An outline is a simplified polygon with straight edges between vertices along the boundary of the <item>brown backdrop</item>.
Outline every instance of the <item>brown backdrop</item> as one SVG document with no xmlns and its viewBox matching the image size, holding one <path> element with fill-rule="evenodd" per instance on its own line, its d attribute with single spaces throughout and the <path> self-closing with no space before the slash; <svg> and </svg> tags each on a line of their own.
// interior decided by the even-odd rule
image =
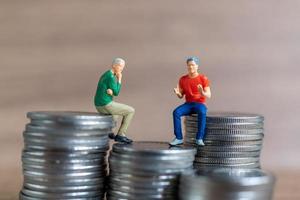
<svg viewBox="0 0 300 200">
<path fill-rule="evenodd" d="M 0 105 L 1 135 L 0 199 L 15 199 L 22 182 L 20 155 L 23 143 L 22 132 L 27 121 L 25 115 L 27 111 L 38 110 L 71 110 L 94 111 L 93 98 L 99 76 L 110 67 L 111 59 L 117 56 L 123 57 L 127 62 L 121 94 L 116 100 L 135 107 L 136 115 L 128 133 L 134 140 L 160 140 L 167 141 L 172 138 L 172 110 L 183 101 L 176 98 L 172 90 L 181 75 L 186 72 L 185 60 L 188 55 L 198 55 L 201 60 L 200 71 L 208 76 L 211 81 L 212 97 L 208 104 L 211 111 L 243 111 L 263 114 L 266 118 L 264 147 L 262 158 L 263 168 L 275 171 L 279 178 L 276 199 L 288 199 L 299 198 L 299 194 L 293 192 L 299 184 L 295 176 L 300 177 L 299 170 L 300 163 L 299 150 L 300 83 L 298 66 L 300 49 L 300 2 L 296 0 L 272 0 L 188 1 L 160 0 L 144 1 L 140 0 L 104 1 L 7 1 L 1 0 L 0 5 Z"/>
</svg>

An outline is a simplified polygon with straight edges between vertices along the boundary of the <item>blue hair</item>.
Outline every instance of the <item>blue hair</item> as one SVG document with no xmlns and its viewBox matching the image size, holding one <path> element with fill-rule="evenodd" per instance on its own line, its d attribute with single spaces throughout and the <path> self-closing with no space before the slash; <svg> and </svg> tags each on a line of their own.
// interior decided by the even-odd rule
<svg viewBox="0 0 300 200">
<path fill-rule="evenodd" d="M 200 63 L 200 62 L 199 58 L 195 56 L 190 56 L 192 57 L 188 57 L 188 60 L 187 58 L 186 63 L 191 62 L 189 61 L 194 61 L 198 66 Z"/>
</svg>

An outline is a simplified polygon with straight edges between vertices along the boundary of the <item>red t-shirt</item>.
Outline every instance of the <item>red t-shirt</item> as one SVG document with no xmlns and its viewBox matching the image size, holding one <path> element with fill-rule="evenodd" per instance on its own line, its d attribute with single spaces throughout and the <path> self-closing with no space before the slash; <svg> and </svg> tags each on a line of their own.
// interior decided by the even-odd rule
<svg viewBox="0 0 300 200">
<path fill-rule="evenodd" d="M 201 74 L 200 73 L 197 77 L 191 78 L 187 75 L 182 76 L 179 81 L 179 85 L 182 90 L 184 95 L 185 95 L 186 102 L 194 102 L 205 103 L 206 101 L 206 97 L 200 94 L 199 90 L 197 86 L 200 84 L 204 88 L 209 86 L 209 81 L 207 77 Z"/>
</svg>

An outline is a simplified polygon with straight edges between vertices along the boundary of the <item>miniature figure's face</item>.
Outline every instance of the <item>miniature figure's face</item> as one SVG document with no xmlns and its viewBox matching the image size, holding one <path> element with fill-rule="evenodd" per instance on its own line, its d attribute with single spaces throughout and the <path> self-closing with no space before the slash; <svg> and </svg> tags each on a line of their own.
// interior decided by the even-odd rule
<svg viewBox="0 0 300 200">
<path fill-rule="evenodd" d="M 194 62 L 196 61 L 189 61 L 187 64 L 188 73 L 191 74 L 197 73 L 198 67 L 198 65 Z"/>
<path fill-rule="evenodd" d="M 122 73 L 123 70 L 125 66 L 125 63 L 120 63 L 122 64 L 117 64 L 113 65 L 113 69 L 115 73 Z"/>
</svg>

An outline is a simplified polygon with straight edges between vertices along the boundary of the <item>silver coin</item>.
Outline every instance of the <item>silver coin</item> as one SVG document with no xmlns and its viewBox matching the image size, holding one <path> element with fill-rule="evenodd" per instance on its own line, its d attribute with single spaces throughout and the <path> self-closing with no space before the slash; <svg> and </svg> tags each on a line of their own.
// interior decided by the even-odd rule
<svg viewBox="0 0 300 200">
<path fill-rule="evenodd" d="M 262 140 L 264 138 L 264 134 L 242 135 L 229 135 L 231 136 L 221 134 L 217 135 L 206 134 L 205 139 L 206 140 L 210 140 L 227 141 L 249 141 Z"/>
<path fill-rule="evenodd" d="M 183 154 L 192 155 L 196 153 L 196 150 L 193 148 L 184 146 L 182 147 L 170 147 L 170 145 L 166 142 L 134 142 L 131 144 L 122 144 L 118 143 L 113 145 L 113 147 L 112 151 L 119 153 L 125 154 L 126 153 L 132 154 L 147 155 L 181 155 Z"/>
<path fill-rule="evenodd" d="M 93 197 L 84 198 L 80 197 L 82 198 L 75 198 L 77 197 L 72 198 L 68 197 L 70 198 L 60 198 L 60 200 L 98 200 L 103 198 L 103 194 L 101 194 L 101 195 Z M 43 200 L 39 197 L 34 197 L 28 196 L 24 194 L 21 192 L 20 191 L 19 198 L 21 200 Z M 52 199 L 46 198 L 49 200 L 55 200 L 57 199 Z"/>
<path fill-rule="evenodd" d="M 83 144 L 79 145 L 70 145 L 50 144 L 46 144 L 31 142 L 29 142 L 24 144 L 24 150 L 31 151 L 45 151 L 50 152 L 48 151 L 63 152 L 76 152 L 89 151 L 93 153 L 104 153 L 109 149 L 109 145 L 108 143 L 106 144 L 94 145 L 96 144 L 90 145 Z"/>
<path fill-rule="evenodd" d="M 206 129 L 263 129 L 264 125 L 265 124 L 259 123 L 240 123 L 222 124 L 218 124 L 206 123 Z M 198 128 L 198 124 L 195 122 L 185 121 L 185 126 L 188 128 Z"/>
<path fill-rule="evenodd" d="M 145 187 L 139 186 L 141 187 L 129 186 L 123 185 L 113 182 L 115 183 L 110 183 L 109 188 L 109 190 L 116 191 L 118 191 L 129 194 L 134 194 L 134 195 L 138 194 L 139 195 L 144 194 L 145 196 L 145 197 L 158 194 L 171 195 L 175 196 L 177 188 L 177 184 L 172 185 L 163 187 L 154 186 L 150 187 Z"/>
<path fill-rule="evenodd" d="M 154 155 L 142 156 L 138 154 L 123 154 L 114 152 L 110 152 L 110 157 L 112 157 L 116 159 L 129 161 L 134 162 L 140 162 L 145 163 L 145 164 L 150 162 L 150 164 L 154 162 L 161 162 L 166 163 L 171 162 L 169 163 L 180 162 L 193 162 L 194 158 L 194 154 L 193 154 L 186 156 L 179 156 L 175 155 L 167 156 L 160 156 Z"/>
<path fill-rule="evenodd" d="M 98 113 L 87 112 L 75 111 L 36 111 L 34 112 L 28 112 L 27 115 L 28 118 L 33 119 L 53 120 L 73 120 L 71 121 L 78 120 L 97 121 L 113 121 L 113 117 L 110 115 L 102 115 Z"/>
<path fill-rule="evenodd" d="M 180 170 L 182 169 L 191 167 L 193 162 L 185 163 L 177 163 L 179 162 L 169 163 L 158 162 L 156 163 L 140 163 L 136 162 L 136 163 L 128 161 L 113 159 L 115 158 L 110 157 L 109 160 L 109 161 L 111 168 L 115 169 L 122 168 L 129 168 L 137 170 L 149 171 L 156 172 L 154 171 L 169 170 Z"/>
<path fill-rule="evenodd" d="M 173 193 L 173 195 L 155 194 L 151 195 L 139 194 L 132 194 L 125 192 L 110 190 L 108 192 L 108 196 L 110 200 L 112 196 L 118 199 L 132 199 L 130 200 L 137 199 L 154 199 L 152 200 L 159 199 L 174 199 L 175 197 Z"/>
<path fill-rule="evenodd" d="M 39 144 L 29 144 L 25 143 L 24 148 L 27 150 L 36 150 L 53 151 L 93 151 L 104 152 L 110 147 L 108 146 L 104 146 L 106 147 L 100 146 L 86 146 L 81 145 L 69 146 L 46 146 Z"/>
<path fill-rule="evenodd" d="M 81 159 L 63 160 L 64 161 L 56 160 L 52 160 L 34 159 L 23 159 L 22 161 L 24 165 L 34 165 L 43 167 L 49 167 L 58 168 L 63 167 L 70 168 L 78 166 L 78 167 L 80 166 L 84 167 L 85 166 L 105 166 L 106 164 L 106 158 L 100 158 L 98 159 L 90 159 L 92 160 L 86 159 Z"/>
<path fill-rule="evenodd" d="M 107 167 L 105 167 L 99 166 L 98 168 L 88 169 L 62 169 L 56 170 L 52 168 L 45 168 L 41 169 L 36 167 L 26 166 L 25 165 L 23 169 L 24 175 L 26 175 L 34 177 L 34 176 L 38 177 L 42 176 L 52 178 L 48 176 L 53 176 L 54 178 L 67 177 L 71 177 L 69 178 L 76 177 L 81 177 L 81 176 L 85 178 L 87 177 L 91 178 L 90 177 L 94 178 L 95 177 L 99 177 L 99 175 L 106 175 L 107 171 Z"/>
<path fill-rule="evenodd" d="M 113 177 L 119 178 L 125 180 L 130 180 L 136 182 L 145 182 L 153 180 L 162 181 L 167 181 L 178 180 L 176 179 L 180 176 L 177 174 L 150 174 L 152 173 L 141 175 L 137 175 L 129 173 L 120 173 L 113 171 L 112 170 L 110 174 L 112 178 Z"/>
<path fill-rule="evenodd" d="M 68 145 L 66 146 L 73 145 L 84 145 L 89 146 L 87 145 L 107 146 L 109 142 L 109 140 L 108 138 L 102 139 L 103 138 L 97 139 L 99 138 L 95 138 L 81 139 L 83 138 L 78 139 L 68 138 L 67 137 L 63 138 L 58 138 L 56 137 L 50 138 L 32 137 L 26 137 L 25 139 L 24 137 L 24 142 L 28 144 L 45 144 L 45 146 L 63 146 Z"/>
<path fill-rule="evenodd" d="M 196 169 L 211 168 L 217 168 L 215 169 L 224 168 L 258 168 L 260 167 L 260 163 L 258 162 L 251 163 L 235 164 L 221 164 L 205 163 L 199 163 L 195 162 L 194 164 L 194 168 Z"/>
<path fill-rule="evenodd" d="M 222 147 L 227 148 L 225 147 L 236 146 L 249 146 L 258 145 L 262 146 L 263 142 L 262 140 L 258 140 L 244 141 L 220 141 L 204 140 L 204 142 L 205 146 L 200 148 L 209 148 L 211 146 Z M 192 138 L 186 138 L 185 141 L 187 143 L 194 144 L 196 143 L 196 139 Z"/>
<path fill-rule="evenodd" d="M 210 130 L 206 129 L 205 134 L 205 136 L 216 137 L 220 136 L 229 137 L 247 136 L 263 136 L 264 134 L 262 129 L 224 129 L 220 129 L 216 131 L 210 132 Z M 187 128 L 187 130 L 185 130 L 186 136 L 193 137 L 197 135 L 198 131 L 194 129 L 194 131 Z"/>
<path fill-rule="evenodd" d="M 27 150 L 31 150 L 31 151 L 35 150 L 42 151 L 40 150 L 49 151 L 94 151 L 103 152 L 103 153 L 109 148 L 109 144 L 103 145 L 105 144 L 96 145 L 98 144 L 86 144 L 74 145 L 68 144 L 70 145 L 64 144 L 59 144 L 55 143 L 51 144 L 45 143 L 47 144 L 31 142 L 28 142 L 24 144 L 24 149 Z"/>
<path fill-rule="evenodd" d="M 184 168 L 188 168 L 192 166 L 193 161 L 191 161 L 187 163 L 180 163 L 180 164 L 177 162 L 169 163 L 164 163 L 154 164 L 149 162 L 147 163 L 140 164 L 136 162 L 124 161 L 118 161 L 111 159 L 110 158 L 109 163 L 116 166 L 113 167 L 116 169 L 119 167 L 116 165 L 122 165 L 123 167 L 130 168 L 137 170 L 151 171 L 153 172 L 157 170 L 159 171 L 162 170 L 180 170 Z"/>
<path fill-rule="evenodd" d="M 221 140 L 209 137 L 205 137 L 204 142 L 206 146 L 220 146 L 237 145 L 262 145 L 263 143 L 262 139 L 256 140 L 240 140 L 242 139 L 236 140 L 229 140 L 229 138 L 226 138 L 226 140 Z M 196 142 L 196 138 L 192 137 L 194 138 L 185 137 L 185 141 L 189 143 L 194 143 Z"/>
<path fill-rule="evenodd" d="M 262 140 L 264 137 L 264 133 L 254 134 L 228 134 L 221 132 L 217 133 L 213 133 L 205 132 L 204 137 L 204 139 L 219 140 L 225 140 L 223 141 L 230 140 L 228 141 L 235 140 L 241 140 L 242 142 L 243 138 L 245 140 Z M 193 138 L 195 139 L 197 135 L 197 132 L 184 131 L 184 138 Z"/>
<path fill-rule="evenodd" d="M 106 160 L 105 159 L 105 157 L 100 157 L 77 158 L 70 158 L 68 159 L 56 157 L 58 158 L 54 159 L 56 158 L 44 157 L 29 157 L 23 156 L 22 159 L 23 162 L 37 164 L 47 164 L 45 165 L 54 164 L 58 165 L 65 164 L 90 164 L 103 163 L 102 161 Z"/>
<path fill-rule="evenodd" d="M 24 183 L 24 187 L 30 190 L 43 192 L 58 193 L 70 192 L 89 191 L 95 191 L 99 190 L 104 189 L 104 185 L 89 185 L 71 186 L 55 186 L 51 185 L 51 186 L 36 184 L 28 183 Z"/>
<path fill-rule="evenodd" d="M 31 120 L 30 125 L 35 126 L 39 126 L 46 127 L 50 129 L 66 129 L 73 130 L 71 129 L 80 130 L 89 130 L 106 129 L 115 127 L 115 123 L 105 122 L 95 122 L 85 121 L 81 121 L 75 122 L 77 121 L 71 121 L 67 123 L 60 122 L 47 120 Z"/>
<path fill-rule="evenodd" d="M 102 193 L 99 191 L 93 191 L 81 192 L 77 192 L 59 193 L 55 193 L 45 192 L 35 191 L 24 188 L 23 187 L 22 192 L 22 193 L 29 196 L 50 199 L 57 199 L 71 197 L 75 198 L 74 197 L 78 198 L 83 197 L 93 197 L 98 196 Z"/>
<path fill-rule="evenodd" d="M 47 161 L 28 159 L 23 159 L 23 161 L 22 161 L 24 166 L 30 166 L 38 168 L 44 168 L 59 169 L 63 170 L 64 169 L 74 169 L 72 170 L 89 167 L 95 166 L 93 167 L 102 167 L 106 166 L 106 160 L 104 159 L 84 160 L 67 160 L 69 161 L 64 160 L 63 162 L 58 161 L 53 161 L 45 160 Z"/>
<path fill-rule="evenodd" d="M 221 134 L 226 135 L 252 135 L 263 134 L 264 130 L 263 128 L 259 129 L 220 129 L 206 128 L 206 134 L 209 135 L 217 135 Z"/>
<path fill-rule="evenodd" d="M 57 171 L 62 173 L 65 171 L 73 171 L 77 170 L 79 171 L 83 170 L 88 171 L 95 170 L 106 169 L 107 167 L 107 166 L 104 162 L 102 163 L 88 162 L 82 163 L 84 162 L 78 163 L 71 163 L 55 164 L 41 163 L 33 162 L 29 162 L 27 161 L 22 163 L 22 165 L 24 169 L 38 170 Z"/>
<path fill-rule="evenodd" d="M 217 122 L 210 122 L 206 121 L 206 124 L 208 128 L 210 124 L 211 125 L 218 125 L 222 126 L 227 125 L 249 125 L 262 124 L 263 126 L 264 122 L 263 121 L 259 122 L 253 122 L 249 121 L 241 122 L 235 121 L 237 122 L 221 122 L 223 123 Z M 198 121 L 197 119 L 195 120 L 189 118 L 185 118 L 184 122 L 186 123 L 184 124 L 194 124 L 198 125 Z"/>
<path fill-rule="evenodd" d="M 25 128 L 25 132 L 36 133 L 44 134 L 48 134 L 62 136 L 74 136 L 72 137 L 81 136 L 105 136 L 109 133 L 111 133 L 111 128 L 94 130 L 84 130 L 72 129 L 52 128 L 41 126 L 36 126 L 29 124 L 27 124 Z"/>
<path fill-rule="evenodd" d="M 114 122 L 112 121 L 99 121 L 83 120 L 79 120 L 61 121 L 63 120 L 57 121 L 53 120 L 37 119 L 31 119 L 30 124 L 36 126 L 43 126 L 47 127 L 58 126 L 65 126 L 69 125 L 76 126 L 93 126 L 102 125 L 106 125 L 110 126 L 114 124 Z"/>
<path fill-rule="evenodd" d="M 196 155 L 196 157 L 203 157 L 220 158 L 240 158 L 255 157 L 259 157 L 261 152 L 259 151 L 253 151 L 251 152 L 198 152 Z"/>
<path fill-rule="evenodd" d="M 228 152 L 244 152 L 255 151 L 259 151 L 263 148 L 262 147 L 261 145 L 246 145 L 248 146 L 242 145 L 231 145 L 229 146 L 198 146 L 198 150 L 201 151 L 205 151 L 212 152 L 210 151 L 221 152 L 221 151 Z"/>
<path fill-rule="evenodd" d="M 206 124 L 209 125 L 238 125 L 236 124 L 241 125 L 249 125 L 260 124 L 264 124 L 264 122 L 262 121 L 258 122 L 246 121 L 241 122 L 241 121 L 224 122 L 220 122 L 206 121 Z M 191 119 L 187 117 L 184 121 L 185 123 L 194 124 L 198 124 L 198 120 L 196 119 Z"/>
<path fill-rule="evenodd" d="M 105 157 L 107 154 L 106 152 L 102 153 L 98 153 L 86 151 L 68 152 L 62 152 L 44 151 L 33 151 L 23 150 L 22 153 L 22 157 L 27 158 L 43 158 L 49 160 L 60 160 L 77 159 L 97 159 Z"/>
<path fill-rule="evenodd" d="M 58 132 L 54 134 L 50 133 L 42 132 L 41 131 L 37 132 L 30 132 L 24 131 L 23 133 L 23 137 L 28 138 L 40 138 L 47 139 L 51 141 L 51 139 L 59 138 L 64 139 L 80 140 L 78 139 L 86 140 L 90 139 L 99 140 L 106 140 L 108 137 L 108 132 L 100 134 L 94 131 L 96 133 L 94 134 L 88 134 L 87 131 L 80 133 L 75 133 L 71 132 L 64 134 L 62 132 Z"/>
<path fill-rule="evenodd" d="M 48 178 L 38 177 L 24 177 L 24 183 L 30 183 L 39 185 L 54 186 L 73 186 L 92 185 L 98 185 L 103 184 L 106 179 L 106 177 L 88 178 L 75 178 L 59 179 Z"/>
<path fill-rule="evenodd" d="M 245 146 L 258 145 L 262 145 L 263 143 L 263 141 L 261 140 L 243 141 L 223 141 L 213 140 L 209 140 L 205 139 L 204 142 L 206 146 L 230 146 L 234 145 L 239 146 Z"/>
<path fill-rule="evenodd" d="M 48 173 L 40 171 L 34 170 L 35 171 L 23 170 L 23 172 L 24 176 L 33 177 L 42 177 L 52 179 L 57 179 L 74 178 L 95 178 L 100 177 L 106 174 L 104 171 L 90 172 L 78 172 L 60 173 L 62 174 L 56 173 L 58 174 L 52 173 Z"/>
<path fill-rule="evenodd" d="M 159 174 L 160 175 L 177 175 L 181 173 L 187 169 L 169 169 L 151 170 L 144 170 L 128 169 L 124 169 L 118 168 L 120 169 L 114 169 L 113 167 L 109 169 L 111 174 L 116 173 L 131 173 L 136 176 L 141 176 L 152 175 L 154 176 Z M 192 169 L 193 167 L 188 168 L 188 169 Z"/>
<path fill-rule="evenodd" d="M 216 164 L 239 164 L 250 163 L 259 162 L 259 157 L 255 157 L 237 158 L 219 158 L 201 157 L 196 157 L 195 162 L 199 163 Z"/>
<path fill-rule="evenodd" d="M 51 143 L 73 143 L 77 144 L 86 143 L 100 143 L 100 144 L 104 143 L 104 144 L 108 143 L 109 140 L 108 137 L 82 137 L 78 138 L 68 137 L 62 137 L 44 136 L 33 136 L 27 135 L 24 139 L 24 141 L 34 141 L 32 142 L 38 141 Z"/>
<path fill-rule="evenodd" d="M 241 122 L 259 122 L 264 121 L 264 117 L 261 115 L 249 113 L 228 112 L 209 112 L 207 115 L 206 120 L 207 122 L 222 123 Z M 192 116 L 187 116 L 187 118 L 197 120 L 197 114 L 192 114 Z"/>
<path fill-rule="evenodd" d="M 116 182 L 110 182 L 109 186 L 111 190 L 118 191 L 130 194 L 143 194 L 146 196 L 151 195 L 155 195 L 160 193 L 167 194 L 174 194 L 177 188 L 175 187 L 177 186 L 176 184 L 169 186 L 160 186 L 144 187 L 136 187 L 132 185 L 133 186 L 121 185 L 120 183 Z"/>
<path fill-rule="evenodd" d="M 156 187 L 162 188 L 176 185 L 178 182 L 178 177 L 174 178 L 170 180 L 160 180 L 152 178 L 144 180 L 132 179 L 128 179 L 113 175 L 110 178 L 110 182 L 116 184 L 118 184 L 129 187 L 142 188 L 158 188 Z"/>
<path fill-rule="evenodd" d="M 56 173 L 73 172 L 71 171 L 76 172 L 97 172 L 102 170 L 107 169 L 107 166 L 97 165 L 73 165 L 65 166 L 67 165 L 61 166 L 41 166 L 24 164 L 23 165 L 22 164 L 23 170 L 40 171 L 52 173 Z"/>
</svg>

